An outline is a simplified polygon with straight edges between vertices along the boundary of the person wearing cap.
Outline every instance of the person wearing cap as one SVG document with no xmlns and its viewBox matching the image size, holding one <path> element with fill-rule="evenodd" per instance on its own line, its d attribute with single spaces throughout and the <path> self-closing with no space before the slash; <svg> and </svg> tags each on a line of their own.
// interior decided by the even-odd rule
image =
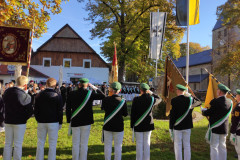
<svg viewBox="0 0 240 160">
<path fill-rule="evenodd" d="M 238 156 L 238 160 L 240 160 L 240 89 L 237 89 L 236 92 L 237 93 L 236 98 L 237 102 L 238 102 L 235 107 L 233 111 L 232 112 L 232 116 L 231 123 L 232 123 L 230 131 L 231 135 L 230 136 L 230 140 L 233 145 L 234 145 Z"/>
<path fill-rule="evenodd" d="M 154 130 L 154 125 L 152 112 L 153 106 L 157 105 L 162 101 L 159 97 L 149 90 L 150 88 L 146 83 L 142 83 L 141 85 L 140 83 L 140 91 L 141 95 L 134 98 L 132 103 L 131 114 L 131 127 L 133 130 L 133 134 L 135 134 L 136 140 L 136 160 L 150 160 L 150 139 L 152 130 Z"/>
<path fill-rule="evenodd" d="M 88 142 L 90 131 L 91 126 L 94 122 L 93 117 L 93 110 L 92 108 L 94 99 L 95 100 L 101 100 L 105 97 L 104 93 L 90 83 L 89 84 L 89 80 L 85 78 L 81 78 L 79 81 L 79 89 L 74 91 L 70 92 L 68 97 L 67 98 L 66 109 L 67 123 L 70 123 L 72 130 L 72 159 L 75 160 L 87 160 Z M 90 87 L 94 90 L 97 92 L 93 92 L 87 88 Z"/>
<path fill-rule="evenodd" d="M 206 110 L 202 110 L 202 114 L 209 117 L 209 120 L 210 126 L 217 126 L 215 127 L 210 129 L 210 135 L 209 139 L 210 147 L 210 156 L 211 160 L 227 160 L 226 139 L 228 131 L 228 118 L 230 114 L 232 107 L 232 101 L 226 97 L 227 93 L 231 90 L 229 88 L 222 84 L 218 84 L 218 88 L 217 92 L 218 98 L 211 100 L 210 104 L 210 108 Z"/>
<path fill-rule="evenodd" d="M 118 82 L 113 82 L 110 86 L 110 91 L 114 94 L 111 96 L 109 96 L 103 99 L 101 108 L 105 111 L 104 121 L 103 130 L 103 137 L 102 141 L 104 142 L 104 146 L 105 160 L 111 160 L 112 148 L 112 142 L 114 139 L 114 153 L 115 151 L 114 157 L 115 155 L 114 160 L 121 160 L 122 150 L 122 144 L 124 133 L 124 128 L 123 117 L 125 117 L 128 115 L 127 108 L 126 100 L 121 98 L 119 94 L 121 90 L 121 84 Z"/>
<path fill-rule="evenodd" d="M 38 123 L 37 132 L 38 141 L 37 144 L 36 156 L 36 160 L 43 160 L 44 158 L 44 147 L 47 135 L 48 135 L 49 146 L 48 159 L 49 160 L 55 160 L 56 158 L 56 148 L 58 136 L 58 131 L 61 129 L 63 117 L 63 104 L 61 95 L 59 94 L 54 90 L 56 86 L 57 80 L 53 78 L 49 78 L 46 82 L 46 84 L 47 88 L 36 95 L 35 99 L 35 103 L 34 112 L 35 118 Z"/>
<path fill-rule="evenodd" d="M 191 128 L 193 128 L 192 114 L 193 108 L 201 105 L 201 101 L 195 97 L 191 96 L 188 92 L 187 94 L 187 88 L 181 84 L 177 84 L 176 87 L 176 91 L 177 97 L 176 97 L 171 100 L 171 104 L 172 108 L 170 112 L 170 114 L 169 129 L 171 138 L 174 143 L 174 147 L 175 157 L 176 160 L 182 160 L 182 145 L 184 149 L 184 160 L 190 160 L 191 158 L 190 135 L 191 137 Z"/>
<path fill-rule="evenodd" d="M 4 119 L 5 127 L 5 143 L 3 155 L 3 160 L 8 160 L 12 159 L 12 155 L 14 160 L 20 160 L 22 156 L 22 145 L 24 137 L 24 132 L 25 134 L 27 120 L 32 116 L 33 112 L 31 97 L 29 94 L 25 93 L 25 86 L 26 88 L 28 82 L 28 78 L 25 76 L 21 76 L 17 78 L 16 83 L 16 87 L 12 87 L 7 89 L 4 93 L 3 98 L 5 113 L 5 121 Z M 14 148 L 13 150 L 13 146 L 14 144 Z"/>
</svg>

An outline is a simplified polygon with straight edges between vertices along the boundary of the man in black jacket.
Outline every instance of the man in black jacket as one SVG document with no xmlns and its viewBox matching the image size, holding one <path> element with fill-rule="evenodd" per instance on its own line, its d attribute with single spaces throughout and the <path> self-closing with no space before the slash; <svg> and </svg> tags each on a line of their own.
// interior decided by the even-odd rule
<svg viewBox="0 0 240 160">
<path fill-rule="evenodd" d="M 93 110 L 92 108 L 94 99 L 95 100 L 102 100 L 105 96 L 98 88 L 89 83 L 88 84 L 89 80 L 85 78 L 82 78 L 78 81 L 80 81 L 79 85 L 79 89 L 71 92 L 70 93 L 67 100 L 66 110 L 67 122 L 71 124 L 72 130 L 72 152 L 73 160 L 87 160 L 88 142 L 90 132 L 91 124 L 93 124 L 94 123 L 93 118 Z M 88 86 L 95 90 L 96 92 L 88 90 Z"/>
<path fill-rule="evenodd" d="M 35 103 L 34 114 L 36 119 L 38 123 L 37 133 L 38 139 L 36 156 L 36 160 L 43 160 L 44 158 L 44 146 L 46 138 L 47 134 L 48 135 L 49 145 L 48 160 L 55 160 L 56 158 L 56 148 L 58 136 L 58 130 L 61 129 L 63 117 L 63 106 L 62 99 L 61 95 L 57 93 L 54 89 L 56 86 L 57 81 L 53 78 L 49 78 L 46 83 L 47 88 L 39 93 L 36 97 L 35 99 Z"/>
<path fill-rule="evenodd" d="M 22 155 L 22 144 L 26 127 L 26 123 L 28 119 L 32 116 L 33 112 L 33 110 L 31 100 L 31 96 L 26 93 L 25 93 L 24 89 L 27 85 L 28 81 L 28 78 L 24 76 L 21 76 L 17 78 L 17 87 L 8 88 L 4 93 L 3 98 L 3 99 L 5 106 L 5 143 L 4 152 L 3 154 L 4 160 L 10 160 L 12 156 L 12 146 L 14 142 L 14 146 L 13 159 L 16 160 L 20 160 Z"/>
<path fill-rule="evenodd" d="M 174 142 L 175 159 L 178 160 L 182 160 L 182 144 L 184 147 L 184 160 L 190 160 L 191 158 L 190 138 L 191 134 L 191 128 L 193 128 L 192 113 L 194 107 L 202 105 L 201 104 L 201 103 L 197 98 L 193 97 L 188 93 L 186 92 L 187 88 L 183 85 L 177 84 L 176 87 L 176 91 L 177 97 L 173 98 L 171 101 L 172 108 L 170 112 L 170 125 L 169 129 L 170 131 L 171 137 Z"/>
<path fill-rule="evenodd" d="M 236 151 L 238 155 L 238 160 L 240 160 L 240 89 L 238 89 L 236 90 L 237 94 L 236 97 L 238 104 L 237 104 L 232 112 L 232 119 L 231 121 L 232 123 L 230 131 L 231 134 L 230 139 L 231 143 L 235 146 Z"/>
<path fill-rule="evenodd" d="M 4 132 L 5 131 L 4 122 L 4 105 L 3 100 L 1 94 L 0 96 L 0 132 Z"/>
<path fill-rule="evenodd" d="M 140 84 L 140 89 L 141 95 L 134 98 L 132 103 L 131 114 L 131 129 L 132 127 L 136 137 L 136 159 L 139 160 L 150 160 L 150 139 L 152 130 L 154 130 L 154 125 L 152 113 L 153 106 L 157 105 L 162 101 L 159 97 L 149 90 L 151 88 L 145 83 Z"/>
<path fill-rule="evenodd" d="M 211 128 L 209 131 L 210 133 L 209 142 L 210 140 L 210 148 L 211 160 L 227 160 L 226 139 L 228 131 L 228 118 L 230 114 L 232 107 L 232 102 L 230 99 L 226 98 L 227 92 L 231 90 L 230 89 L 224 85 L 219 83 L 217 92 L 218 98 L 214 99 L 210 102 L 210 109 L 205 110 L 202 114 L 205 116 L 209 116 L 209 120 Z"/>
<path fill-rule="evenodd" d="M 105 112 L 104 123 L 103 129 L 104 135 L 104 146 L 105 160 L 111 160 L 112 146 L 112 142 L 114 138 L 114 142 L 115 160 L 121 160 L 122 150 L 122 144 L 124 132 L 123 131 L 124 129 L 123 116 L 125 117 L 128 115 L 127 108 L 126 100 L 123 99 L 118 95 L 121 89 L 121 85 L 119 82 L 115 82 L 111 84 L 110 88 L 112 91 L 113 95 L 108 97 L 104 98 L 102 102 L 102 108 Z"/>
<path fill-rule="evenodd" d="M 60 88 L 62 98 L 63 106 L 65 105 L 67 97 L 67 90 L 66 85 L 64 82 Z"/>
</svg>

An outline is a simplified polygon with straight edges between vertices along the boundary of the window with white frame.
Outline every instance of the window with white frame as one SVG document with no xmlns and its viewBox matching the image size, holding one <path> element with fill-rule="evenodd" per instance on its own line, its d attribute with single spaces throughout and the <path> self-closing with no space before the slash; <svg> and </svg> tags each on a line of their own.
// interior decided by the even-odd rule
<svg viewBox="0 0 240 160">
<path fill-rule="evenodd" d="M 70 68 L 71 66 L 71 59 L 64 58 L 63 61 L 63 67 L 66 68 Z"/>
<path fill-rule="evenodd" d="M 86 68 L 91 68 L 91 59 L 84 59 L 83 62 L 83 67 Z"/>
<path fill-rule="evenodd" d="M 43 58 L 43 66 L 46 67 L 51 67 L 51 58 Z"/>
</svg>

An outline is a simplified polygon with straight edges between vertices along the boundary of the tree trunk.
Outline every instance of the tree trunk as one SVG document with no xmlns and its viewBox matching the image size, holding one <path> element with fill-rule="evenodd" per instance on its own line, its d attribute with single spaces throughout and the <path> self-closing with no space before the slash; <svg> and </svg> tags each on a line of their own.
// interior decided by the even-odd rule
<svg viewBox="0 0 240 160">
<path fill-rule="evenodd" d="M 125 81 L 124 76 L 125 78 L 125 60 L 121 61 L 119 63 L 118 79 L 119 82 L 124 82 Z"/>
</svg>

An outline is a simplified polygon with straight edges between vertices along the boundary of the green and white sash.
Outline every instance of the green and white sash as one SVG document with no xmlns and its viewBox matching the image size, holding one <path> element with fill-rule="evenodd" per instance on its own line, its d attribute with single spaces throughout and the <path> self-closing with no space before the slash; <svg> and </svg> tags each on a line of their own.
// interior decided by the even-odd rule
<svg viewBox="0 0 240 160">
<path fill-rule="evenodd" d="M 71 117 L 71 120 L 84 108 L 90 98 L 92 91 L 89 90 L 86 96 L 83 101 L 80 105 L 73 113 Z M 68 132 L 68 136 L 71 136 L 72 134 L 71 122 L 70 121 Z"/>
<path fill-rule="evenodd" d="M 116 107 L 112 113 L 107 116 L 104 120 L 104 122 L 103 126 L 109 122 L 121 109 L 125 103 L 125 99 L 122 99 L 118 106 Z M 104 132 L 102 129 L 102 139 L 101 140 L 103 144 L 104 142 Z"/>
<path fill-rule="evenodd" d="M 181 116 L 177 119 L 174 125 L 175 126 L 176 126 L 182 122 L 188 114 L 191 108 L 193 99 L 191 96 L 189 97 L 190 101 L 189 106 L 186 112 Z M 174 141 L 174 135 L 173 128 L 170 133 L 172 141 Z"/>
<path fill-rule="evenodd" d="M 209 123 L 209 126 L 205 137 L 206 141 L 206 142 L 210 144 L 211 142 L 212 133 L 212 129 L 213 129 L 220 126 L 221 125 L 227 120 L 232 110 L 233 103 L 231 100 L 231 107 L 228 113 L 216 122 L 215 123 L 211 125 Z"/>
<path fill-rule="evenodd" d="M 174 125 L 175 126 L 176 126 L 182 122 L 188 114 L 191 108 L 192 103 L 193 99 L 192 97 L 189 97 L 190 101 L 189 106 L 186 112 L 181 116 L 177 119 Z"/>
<path fill-rule="evenodd" d="M 145 118 L 149 113 L 151 110 L 153 106 L 154 101 L 154 97 L 151 97 L 152 99 L 151 103 L 149 107 L 144 113 L 134 124 L 132 131 L 132 142 L 134 142 L 134 127 L 138 126 Z"/>
</svg>

